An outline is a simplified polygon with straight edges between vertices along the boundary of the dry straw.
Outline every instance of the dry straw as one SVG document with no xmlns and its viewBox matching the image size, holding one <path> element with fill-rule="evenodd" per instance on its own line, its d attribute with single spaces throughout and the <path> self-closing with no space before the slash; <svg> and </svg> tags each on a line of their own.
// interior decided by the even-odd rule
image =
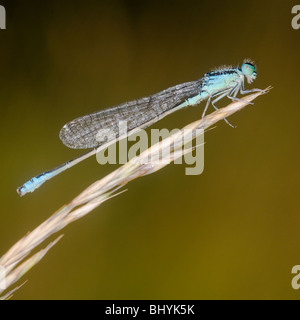
<svg viewBox="0 0 300 320">
<path fill-rule="evenodd" d="M 8 252 L 1 257 L 0 262 L 1 271 L 5 270 L 5 278 L 1 278 L 0 272 L 0 294 L 4 294 L 0 299 L 6 299 L 10 297 L 13 291 L 19 288 L 10 289 L 13 284 L 42 259 L 51 247 L 55 245 L 62 236 L 60 236 L 43 249 L 32 255 L 31 252 L 39 245 L 55 233 L 61 230 L 69 224 L 83 217 L 108 199 L 121 193 L 117 191 L 129 182 L 139 177 L 156 172 L 183 155 L 182 152 L 183 145 L 194 139 L 206 129 L 223 119 L 228 117 L 248 105 L 259 96 L 268 92 L 272 87 L 268 87 L 267 89 L 244 97 L 238 101 L 234 101 L 227 106 L 212 113 L 199 120 L 188 125 L 178 132 L 151 147 L 102 179 L 97 181 L 91 185 L 69 203 L 65 205 L 51 216 L 34 230 L 26 235 L 8 250 Z M 155 161 L 149 163 L 148 159 L 159 158 L 164 157 L 164 155 L 168 155 L 168 161 Z M 191 151 L 191 149 L 183 151 L 186 153 Z"/>
</svg>

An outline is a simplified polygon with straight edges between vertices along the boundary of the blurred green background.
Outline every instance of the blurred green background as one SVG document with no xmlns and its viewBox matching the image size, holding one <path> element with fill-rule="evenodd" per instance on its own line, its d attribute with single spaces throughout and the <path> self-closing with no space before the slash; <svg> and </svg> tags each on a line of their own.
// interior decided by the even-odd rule
<svg viewBox="0 0 300 320">
<path fill-rule="evenodd" d="M 254 59 L 258 66 L 258 79 L 250 87 L 264 88 L 271 85 L 275 88 L 267 95 L 258 98 L 255 103 L 230 118 L 236 130 L 221 122 L 205 136 L 205 169 L 201 176 L 185 176 L 184 166 L 171 165 L 157 173 L 131 182 L 127 192 L 106 202 L 86 217 L 63 230 L 65 237 L 24 277 L 30 281 L 13 295 L 15 299 L 299 299 L 300 292 L 291 288 L 292 266 L 300 264 L 299 163 L 299 77 L 300 31 L 291 28 L 292 8 L 298 2 L 285 0 L 267 1 L 190 1 L 120 1 L 22 1 L 0 1 L 7 11 L 7 30 L 0 30 L 1 160 L 1 185 L 0 255 L 4 254 L 16 241 L 39 224 L 90 184 L 114 170 L 117 166 L 99 166 L 94 157 L 55 178 L 33 193 L 20 198 L 14 190 L 31 177 L 79 155 L 82 151 L 67 149 L 58 138 L 59 129 L 67 122 L 81 115 L 153 93 L 183 82 L 196 80 L 216 66 L 241 64 L 244 58 Z M 204 104 L 171 115 L 153 127 L 179 128 L 201 117 Z"/>
</svg>

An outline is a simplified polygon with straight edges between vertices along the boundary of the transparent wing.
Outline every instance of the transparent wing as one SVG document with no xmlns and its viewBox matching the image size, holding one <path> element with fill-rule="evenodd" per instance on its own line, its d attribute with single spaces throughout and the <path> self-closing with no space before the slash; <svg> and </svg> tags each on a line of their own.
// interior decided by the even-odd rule
<svg viewBox="0 0 300 320">
<path fill-rule="evenodd" d="M 119 125 L 120 121 L 127 121 L 127 133 L 138 127 L 143 128 L 148 126 L 149 121 L 161 118 L 164 113 L 174 108 L 188 98 L 197 95 L 202 84 L 201 80 L 180 84 L 153 95 L 117 105 L 113 107 L 80 117 L 66 124 L 61 130 L 59 136 L 63 143 L 70 148 L 79 149 L 94 148 L 119 136 Z"/>
</svg>

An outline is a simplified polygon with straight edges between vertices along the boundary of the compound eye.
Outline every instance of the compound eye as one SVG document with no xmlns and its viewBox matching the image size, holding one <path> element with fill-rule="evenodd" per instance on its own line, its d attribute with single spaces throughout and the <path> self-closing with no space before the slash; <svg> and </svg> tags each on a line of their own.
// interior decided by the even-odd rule
<svg viewBox="0 0 300 320">
<path fill-rule="evenodd" d="M 256 77 L 256 71 L 255 66 L 249 63 L 243 63 L 242 68 L 241 68 L 243 73 L 247 76 L 252 76 Z"/>
</svg>

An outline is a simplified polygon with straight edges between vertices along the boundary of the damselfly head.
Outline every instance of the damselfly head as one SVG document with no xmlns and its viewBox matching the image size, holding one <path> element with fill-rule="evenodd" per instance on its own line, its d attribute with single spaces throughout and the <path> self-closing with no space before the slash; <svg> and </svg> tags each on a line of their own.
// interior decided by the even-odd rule
<svg viewBox="0 0 300 320">
<path fill-rule="evenodd" d="M 256 78 L 257 75 L 256 68 L 255 64 L 251 61 L 251 62 L 246 60 L 242 65 L 241 70 L 247 79 L 248 83 L 252 83 Z"/>
</svg>

